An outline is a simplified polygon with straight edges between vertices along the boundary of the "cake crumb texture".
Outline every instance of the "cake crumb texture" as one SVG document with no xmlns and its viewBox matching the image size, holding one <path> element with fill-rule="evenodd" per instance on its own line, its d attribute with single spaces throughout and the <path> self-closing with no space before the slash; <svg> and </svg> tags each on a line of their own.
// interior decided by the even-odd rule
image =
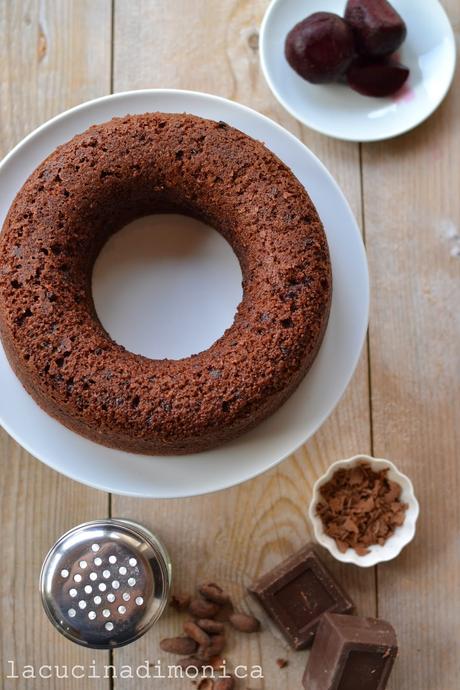
<svg viewBox="0 0 460 690">
<path fill-rule="evenodd" d="M 276 410 L 295 389 L 311 365 L 319 349 L 328 319 L 332 288 L 330 260 L 324 229 L 309 196 L 290 170 L 262 144 L 230 126 L 186 114 L 151 113 L 114 119 L 92 127 L 55 150 L 32 174 L 17 195 L 0 234 L 0 332 L 8 359 L 23 385 L 43 409 L 71 429 L 95 441 L 113 447 L 148 454 L 184 454 L 212 448 L 247 431 Z M 230 242 L 240 261 L 243 277 L 243 298 L 230 328 L 207 350 L 180 360 L 153 360 L 128 351 L 107 334 L 96 316 L 91 291 L 92 269 L 98 253 L 110 235 L 135 218 L 157 212 L 181 212 L 203 220 L 214 227 Z"/>
</svg>

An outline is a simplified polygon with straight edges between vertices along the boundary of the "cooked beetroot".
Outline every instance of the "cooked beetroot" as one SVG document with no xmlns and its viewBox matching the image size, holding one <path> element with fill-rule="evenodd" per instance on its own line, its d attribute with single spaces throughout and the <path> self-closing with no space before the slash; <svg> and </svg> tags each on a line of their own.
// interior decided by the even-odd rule
<svg viewBox="0 0 460 690">
<path fill-rule="evenodd" d="M 392 95 L 402 87 L 409 77 L 410 70 L 393 58 L 385 58 L 378 60 L 374 60 L 364 57 L 358 57 L 351 65 L 347 73 L 347 80 L 350 87 L 356 91 L 363 95 L 377 97 L 384 97 Z"/>
<path fill-rule="evenodd" d="M 345 11 L 345 20 L 352 28 L 358 52 L 365 55 L 375 57 L 386 56 L 397 50 L 406 38 L 407 28 L 402 18 L 387 0 L 348 0 Z"/>
<path fill-rule="evenodd" d="M 327 12 L 317 12 L 297 24 L 286 37 L 285 48 L 286 59 L 294 70 L 303 78 L 313 83 L 328 83 L 338 80 L 344 73 L 352 61 L 355 52 L 353 34 L 351 29 L 342 18 L 335 14 Z"/>
</svg>

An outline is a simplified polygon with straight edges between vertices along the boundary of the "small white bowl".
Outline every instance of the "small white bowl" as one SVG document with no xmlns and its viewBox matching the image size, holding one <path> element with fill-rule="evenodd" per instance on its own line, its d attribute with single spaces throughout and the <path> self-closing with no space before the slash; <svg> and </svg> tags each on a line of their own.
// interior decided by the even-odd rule
<svg viewBox="0 0 460 690">
<path fill-rule="evenodd" d="M 419 513 L 419 507 L 411 480 L 397 469 L 393 463 L 385 459 L 379 459 L 366 455 L 356 455 L 351 458 L 334 462 L 329 468 L 326 474 L 317 480 L 313 488 L 313 494 L 309 509 L 309 516 L 313 525 L 315 539 L 336 559 L 345 563 L 351 563 L 363 567 L 370 567 L 382 562 L 394 559 L 408 543 L 412 542 L 416 529 L 416 523 Z M 369 554 L 360 557 L 351 547 L 344 553 L 340 552 L 336 544 L 335 540 L 325 534 L 322 521 L 316 514 L 316 506 L 320 499 L 320 487 L 329 481 L 337 470 L 343 468 L 347 469 L 363 462 L 368 463 L 375 472 L 389 468 L 388 478 L 398 483 L 402 487 L 401 501 L 408 505 L 404 522 L 387 541 L 384 545 L 373 545 L 369 547 Z"/>
<path fill-rule="evenodd" d="M 261 25 L 259 42 L 261 66 L 267 82 L 275 97 L 288 112 L 305 125 L 323 134 L 345 140 L 367 142 L 387 139 L 407 132 L 428 118 L 443 100 L 452 82 L 456 60 L 456 46 L 454 33 L 448 17 L 439 0 L 390 0 L 407 24 L 407 39 L 398 51 L 401 61 L 411 69 L 410 79 L 401 91 L 389 98 L 373 98 L 362 96 L 343 84 L 313 85 L 301 78 L 288 64 L 284 54 L 284 44 L 287 33 L 300 21 L 316 11 L 329 11 L 342 16 L 347 0 L 272 0 Z"/>
</svg>

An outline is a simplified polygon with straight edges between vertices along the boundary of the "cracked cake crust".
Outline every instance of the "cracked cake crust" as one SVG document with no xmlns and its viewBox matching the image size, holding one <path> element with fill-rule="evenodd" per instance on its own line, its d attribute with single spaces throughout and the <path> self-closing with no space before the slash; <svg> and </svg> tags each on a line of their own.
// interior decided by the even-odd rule
<svg viewBox="0 0 460 690">
<path fill-rule="evenodd" d="M 320 219 L 306 191 L 286 165 L 260 143 L 228 125 L 186 114 L 149 113 L 119 118 L 92 127 L 55 150 L 30 176 L 12 203 L 0 237 L 0 332 L 9 362 L 26 389 L 44 410 L 74 431 L 107 446 L 148 454 L 185 454 L 210 449 L 249 430 L 281 406 L 298 385 L 317 355 L 327 323 L 332 291 L 331 269 L 326 238 Z M 109 337 L 96 315 L 91 292 L 92 269 L 97 256 L 108 237 L 134 218 L 157 212 L 180 212 L 205 220 L 228 240 L 239 259 L 243 276 L 243 297 L 231 326 L 209 349 L 180 360 L 154 360 L 128 351 Z"/>
</svg>

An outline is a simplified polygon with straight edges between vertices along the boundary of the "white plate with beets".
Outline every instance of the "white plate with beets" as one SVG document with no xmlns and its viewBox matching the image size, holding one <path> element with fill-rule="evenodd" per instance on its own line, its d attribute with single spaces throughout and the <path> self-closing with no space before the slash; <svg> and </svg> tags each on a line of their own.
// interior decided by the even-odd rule
<svg viewBox="0 0 460 690">
<path fill-rule="evenodd" d="M 116 94 L 83 104 L 54 118 L 29 135 L 5 158 L 0 167 L 0 227 L 16 193 L 33 170 L 56 147 L 93 124 L 104 122 L 115 116 L 153 111 L 185 112 L 227 123 L 262 141 L 289 166 L 308 191 L 324 223 L 330 249 L 333 274 L 333 300 L 327 331 L 320 351 L 306 378 L 283 407 L 252 431 L 214 450 L 180 457 L 146 456 L 110 449 L 77 435 L 46 414 L 23 389 L 0 346 L 0 423 L 30 453 L 66 476 L 100 489 L 121 494 L 160 498 L 190 496 L 226 488 L 256 476 L 280 462 L 310 437 L 328 417 L 346 389 L 357 364 L 367 330 L 369 295 L 367 262 L 359 229 L 343 194 L 325 167 L 300 141 L 273 121 L 239 104 L 208 94 L 171 90 L 148 90 Z M 93 294 L 98 315 L 109 333 L 129 349 L 150 356 L 179 358 L 206 348 L 231 324 L 241 295 L 241 273 L 234 253 L 216 231 L 182 216 L 152 216 L 119 231 L 107 243 L 97 260 L 93 276 Z"/>
<path fill-rule="evenodd" d="M 394 137 L 410 130 L 428 118 L 443 100 L 451 84 L 455 70 L 456 54 L 455 36 L 448 18 L 439 0 L 393 0 L 390 5 L 386 0 L 326 0 L 273 0 L 264 17 L 260 34 L 260 54 L 262 69 L 273 94 L 289 113 L 307 126 L 329 136 L 350 141 L 376 141 Z M 291 34 L 286 55 L 285 46 L 287 36 L 296 25 L 318 12 L 339 15 L 342 19 L 320 16 L 308 21 Z M 308 78 L 320 83 L 312 83 L 298 73 L 292 64 Z M 388 94 L 377 97 L 363 94 L 370 93 Z M 343 21 L 347 7 L 347 22 Z"/>
</svg>

